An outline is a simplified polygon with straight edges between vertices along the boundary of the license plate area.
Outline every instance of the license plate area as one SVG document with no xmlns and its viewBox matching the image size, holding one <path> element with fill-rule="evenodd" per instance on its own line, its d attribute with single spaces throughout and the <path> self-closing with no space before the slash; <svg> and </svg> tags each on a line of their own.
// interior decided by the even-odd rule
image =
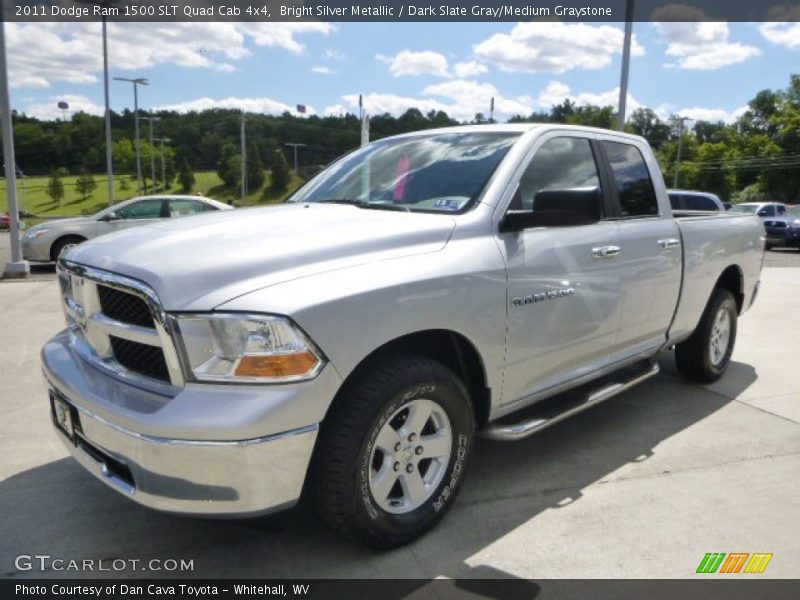
<svg viewBox="0 0 800 600">
<path fill-rule="evenodd" d="M 58 396 L 54 391 L 50 390 L 49 394 L 51 406 L 51 415 L 53 422 L 60 431 L 65 435 L 74 443 L 75 441 L 75 431 L 80 429 L 79 417 L 76 409 L 66 401 Z"/>
</svg>

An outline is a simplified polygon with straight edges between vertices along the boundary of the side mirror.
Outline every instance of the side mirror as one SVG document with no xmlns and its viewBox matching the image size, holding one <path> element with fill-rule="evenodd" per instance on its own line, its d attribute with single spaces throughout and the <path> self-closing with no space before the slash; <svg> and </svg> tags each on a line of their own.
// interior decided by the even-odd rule
<svg viewBox="0 0 800 600">
<path fill-rule="evenodd" d="M 116 212 L 112 211 L 104 215 L 100 220 L 100 221 L 107 222 L 118 220 L 118 216 Z"/>
<path fill-rule="evenodd" d="M 602 217 L 602 195 L 599 187 L 589 188 L 561 189 L 557 190 L 541 190 L 534 196 L 533 210 L 509 210 L 500 225 L 500 232 L 508 232 L 519 231 L 533 227 L 558 227 L 588 225 L 599 222 Z"/>
</svg>

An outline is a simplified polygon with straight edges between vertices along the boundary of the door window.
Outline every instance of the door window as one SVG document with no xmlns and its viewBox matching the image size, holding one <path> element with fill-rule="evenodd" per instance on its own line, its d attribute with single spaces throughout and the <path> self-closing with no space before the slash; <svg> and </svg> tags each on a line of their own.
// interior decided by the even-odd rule
<svg viewBox="0 0 800 600">
<path fill-rule="evenodd" d="M 148 199 L 130 204 L 117 210 L 116 213 L 119 219 L 153 219 L 160 218 L 162 214 L 162 200 L 158 199 Z"/>
<path fill-rule="evenodd" d="M 709 211 L 715 211 L 719 209 L 712 199 L 705 196 L 684 195 L 686 210 Z"/>
<path fill-rule="evenodd" d="M 548 140 L 539 148 L 520 179 L 518 191 L 511 208 L 515 210 L 536 210 L 535 197 L 538 192 L 546 190 L 551 191 L 595 188 L 600 189 L 600 181 L 594 154 L 588 139 L 572 137 L 559 137 Z M 597 194 L 597 202 L 602 203 L 602 196 Z"/>
<path fill-rule="evenodd" d="M 619 198 L 622 217 L 638 217 L 657 216 L 659 212 L 658 204 L 651 176 L 643 156 L 637 147 L 623 143 L 604 141 L 603 145 L 611 167 L 612 174 Z"/>
<path fill-rule="evenodd" d="M 173 199 L 169 201 L 170 215 L 172 218 L 197 214 L 210 211 L 216 209 L 212 206 L 196 200 L 178 199 Z"/>
</svg>

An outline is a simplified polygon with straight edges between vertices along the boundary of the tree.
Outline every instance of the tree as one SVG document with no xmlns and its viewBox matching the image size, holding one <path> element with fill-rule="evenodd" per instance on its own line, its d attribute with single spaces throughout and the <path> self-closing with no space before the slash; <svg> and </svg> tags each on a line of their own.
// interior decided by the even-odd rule
<svg viewBox="0 0 800 600">
<path fill-rule="evenodd" d="M 97 188 L 97 184 L 92 174 L 84 170 L 82 170 L 76 181 L 76 190 L 83 201 L 90 196 Z"/>
<path fill-rule="evenodd" d="M 265 178 L 264 167 L 261 161 L 259 152 L 256 144 L 251 142 L 248 147 L 246 156 L 247 178 L 247 185 L 248 191 L 254 191 L 258 189 L 263 185 Z"/>
<path fill-rule="evenodd" d="M 195 184 L 195 177 L 187 160 L 184 158 L 181 162 L 178 172 L 178 179 L 183 193 L 187 193 L 191 191 Z"/>
<path fill-rule="evenodd" d="M 279 148 L 277 148 L 273 156 L 271 176 L 271 188 L 276 191 L 282 191 L 287 188 L 290 180 L 290 171 L 289 166 L 283 151 Z"/>
<path fill-rule="evenodd" d="M 54 171 L 51 175 L 46 188 L 46 193 L 51 199 L 55 203 L 60 207 L 65 194 L 62 176 L 66 174 L 66 171 L 62 168 L 61 168 Z"/>
<path fill-rule="evenodd" d="M 639 108 L 632 112 L 627 127 L 630 131 L 647 139 L 654 149 L 658 149 L 664 142 L 668 140 L 670 133 L 670 125 L 659 118 L 654 111 L 648 108 Z"/>
<path fill-rule="evenodd" d="M 217 174 L 227 187 L 234 187 L 240 183 L 241 166 L 240 165 L 241 159 L 234 144 L 230 142 L 226 142 L 222 147 L 220 158 L 217 167 Z"/>
</svg>

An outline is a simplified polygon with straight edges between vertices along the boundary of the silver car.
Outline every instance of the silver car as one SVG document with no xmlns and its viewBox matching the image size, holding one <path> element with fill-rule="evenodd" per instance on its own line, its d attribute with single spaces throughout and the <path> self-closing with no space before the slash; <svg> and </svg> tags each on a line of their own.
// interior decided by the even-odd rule
<svg viewBox="0 0 800 600">
<path fill-rule="evenodd" d="M 179 217 L 233 208 L 228 205 L 212 199 L 198 196 L 164 195 L 153 195 L 136 197 L 109 207 L 92 216 L 61 219 L 40 224 L 29 229 L 22 238 L 23 257 L 28 261 L 47 262 L 55 261 L 61 252 L 89 239 L 137 226 L 155 222 L 162 219 Z"/>
</svg>

